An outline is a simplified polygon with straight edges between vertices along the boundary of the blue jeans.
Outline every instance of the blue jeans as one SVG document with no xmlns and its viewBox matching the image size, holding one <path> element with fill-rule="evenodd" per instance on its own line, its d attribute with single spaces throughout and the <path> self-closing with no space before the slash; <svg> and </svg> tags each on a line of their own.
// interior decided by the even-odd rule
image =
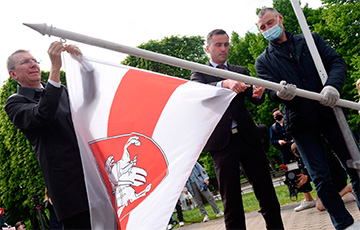
<svg viewBox="0 0 360 230">
<path fill-rule="evenodd" d="M 351 225 L 354 221 L 352 217 L 345 207 L 344 203 L 331 179 L 329 168 L 326 160 L 324 144 L 321 134 L 323 135 L 337 155 L 350 178 L 353 188 L 359 209 L 360 209 L 359 196 L 359 190 L 360 186 L 359 177 L 356 170 L 347 167 L 346 161 L 351 158 L 340 129 L 334 116 L 328 115 L 328 117 L 321 121 L 319 121 L 318 127 L 304 131 L 298 131 L 291 134 L 298 148 L 303 161 L 315 186 L 319 198 L 330 215 L 333 224 L 336 229 L 343 229 Z"/>
</svg>

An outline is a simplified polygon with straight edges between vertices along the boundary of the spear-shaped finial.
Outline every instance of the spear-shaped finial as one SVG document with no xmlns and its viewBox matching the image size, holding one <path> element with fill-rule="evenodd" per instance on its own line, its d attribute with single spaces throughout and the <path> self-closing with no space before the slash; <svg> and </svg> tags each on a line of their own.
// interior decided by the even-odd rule
<svg viewBox="0 0 360 230">
<path fill-rule="evenodd" d="M 49 35 L 49 38 L 52 34 L 51 33 L 53 28 L 52 26 L 48 26 L 46 23 L 38 24 L 23 23 L 23 25 L 27 26 L 37 31 L 43 35 L 45 35 L 45 34 Z"/>
</svg>

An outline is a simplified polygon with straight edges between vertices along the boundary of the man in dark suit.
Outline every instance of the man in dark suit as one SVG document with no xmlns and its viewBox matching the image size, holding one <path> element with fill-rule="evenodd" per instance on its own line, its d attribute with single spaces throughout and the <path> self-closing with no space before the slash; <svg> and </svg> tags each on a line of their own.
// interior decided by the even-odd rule
<svg viewBox="0 0 360 230">
<path fill-rule="evenodd" d="M 270 128 L 270 140 L 273 146 L 279 150 L 281 155 L 282 162 L 285 166 L 286 165 L 290 163 L 295 160 L 294 156 L 291 151 L 291 145 L 293 141 L 291 137 L 286 131 L 284 126 L 284 122 L 283 113 L 277 108 L 275 108 L 272 112 L 273 117 L 275 121 L 275 122 Z"/>
<path fill-rule="evenodd" d="M 267 229 L 284 229 L 280 213 L 280 206 L 275 193 L 272 182 L 266 157 L 262 147 L 260 135 L 245 105 L 245 96 L 253 103 L 257 105 L 262 103 L 265 99 L 263 93 L 265 88 L 259 87 L 253 87 L 242 82 L 235 81 L 229 79 L 225 80 L 219 77 L 212 76 L 201 73 L 195 72 L 191 74 L 191 80 L 220 87 L 228 88 L 237 94 L 232 101 L 208 141 L 204 149 L 210 152 L 213 160 L 218 181 L 221 195 L 224 206 L 225 221 L 226 229 L 246 229 L 245 218 L 241 194 L 240 171 L 240 164 L 243 169 L 249 181 L 252 185 L 260 206 L 260 210 L 266 222 Z M 229 47 L 229 38 L 225 31 L 221 30 L 213 30 L 208 34 L 206 50 L 210 55 L 210 60 L 207 65 L 243 74 L 249 75 L 249 73 L 244 67 L 227 64 L 227 60 Z"/>
<path fill-rule="evenodd" d="M 38 63 L 34 57 L 26 50 L 18 50 L 9 57 L 7 65 L 10 76 L 17 81 L 19 85 L 17 94 L 11 95 L 6 102 L 5 109 L 12 123 L 21 130 L 29 141 L 35 153 L 41 168 L 47 188 L 54 205 L 55 212 L 59 220 L 64 222 L 64 229 L 91 229 L 88 201 L 79 149 L 71 117 L 68 93 L 65 87 L 60 84 L 61 53 L 64 51 L 77 55 L 81 54 L 80 50 L 75 46 L 71 45 L 63 47 L 62 42 L 53 42 L 50 46 L 48 51 L 51 61 L 51 69 L 48 82 L 47 84 L 41 83 L 41 75 Z"/>
</svg>

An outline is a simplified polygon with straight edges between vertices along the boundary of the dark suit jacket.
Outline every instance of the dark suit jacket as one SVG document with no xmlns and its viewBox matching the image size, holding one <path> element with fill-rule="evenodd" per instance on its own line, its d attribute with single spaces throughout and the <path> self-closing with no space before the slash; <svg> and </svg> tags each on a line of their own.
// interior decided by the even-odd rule
<svg viewBox="0 0 360 230">
<path fill-rule="evenodd" d="M 21 130 L 29 141 L 35 153 L 41 168 L 43 176 L 51 198 L 54 204 L 55 212 L 60 220 L 88 210 L 88 203 L 80 154 L 70 112 L 68 93 L 65 87 L 57 88 L 47 83 L 45 90 L 39 89 L 18 87 L 18 94 L 11 95 L 6 102 L 5 109 L 12 123 Z"/>
<path fill-rule="evenodd" d="M 237 123 L 237 128 L 239 132 L 244 138 L 248 144 L 255 145 L 261 145 L 261 139 L 259 133 L 253 120 L 245 106 L 245 96 L 253 103 L 257 105 L 263 103 L 265 99 L 264 93 L 261 98 L 253 98 L 252 93 L 253 91 L 251 86 L 245 91 L 236 95 L 225 112 L 223 116 L 213 132 L 206 145 L 204 149 L 206 151 L 217 151 L 221 150 L 226 147 L 230 140 L 232 134 L 231 130 L 232 126 L 232 120 L 235 120 Z M 225 80 L 222 78 L 213 76 L 206 74 L 195 72 L 191 73 L 191 80 L 207 84 L 210 84 L 215 86 L 217 82 Z M 247 75 L 249 75 L 249 73 L 244 67 L 240 66 L 232 65 L 228 64 L 228 70 L 231 71 Z M 206 65 L 212 66 L 209 61 Z"/>
</svg>

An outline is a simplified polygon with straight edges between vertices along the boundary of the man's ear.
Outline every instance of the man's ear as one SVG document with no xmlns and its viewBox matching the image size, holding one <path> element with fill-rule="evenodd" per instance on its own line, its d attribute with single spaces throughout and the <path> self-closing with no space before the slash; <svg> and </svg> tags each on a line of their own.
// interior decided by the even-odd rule
<svg viewBox="0 0 360 230">
<path fill-rule="evenodd" d="M 210 53 L 210 50 L 208 45 L 206 45 L 206 52 L 209 53 Z"/>
<path fill-rule="evenodd" d="M 280 24 L 282 24 L 284 19 L 282 15 L 281 14 L 280 12 L 278 15 Z"/>
<path fill-rule="evenodd" d="M 17 81 L 17 76 L 14 70 L 11 70 L 8 72 L 11 77 L 16 81 Z"/>
</svg>

